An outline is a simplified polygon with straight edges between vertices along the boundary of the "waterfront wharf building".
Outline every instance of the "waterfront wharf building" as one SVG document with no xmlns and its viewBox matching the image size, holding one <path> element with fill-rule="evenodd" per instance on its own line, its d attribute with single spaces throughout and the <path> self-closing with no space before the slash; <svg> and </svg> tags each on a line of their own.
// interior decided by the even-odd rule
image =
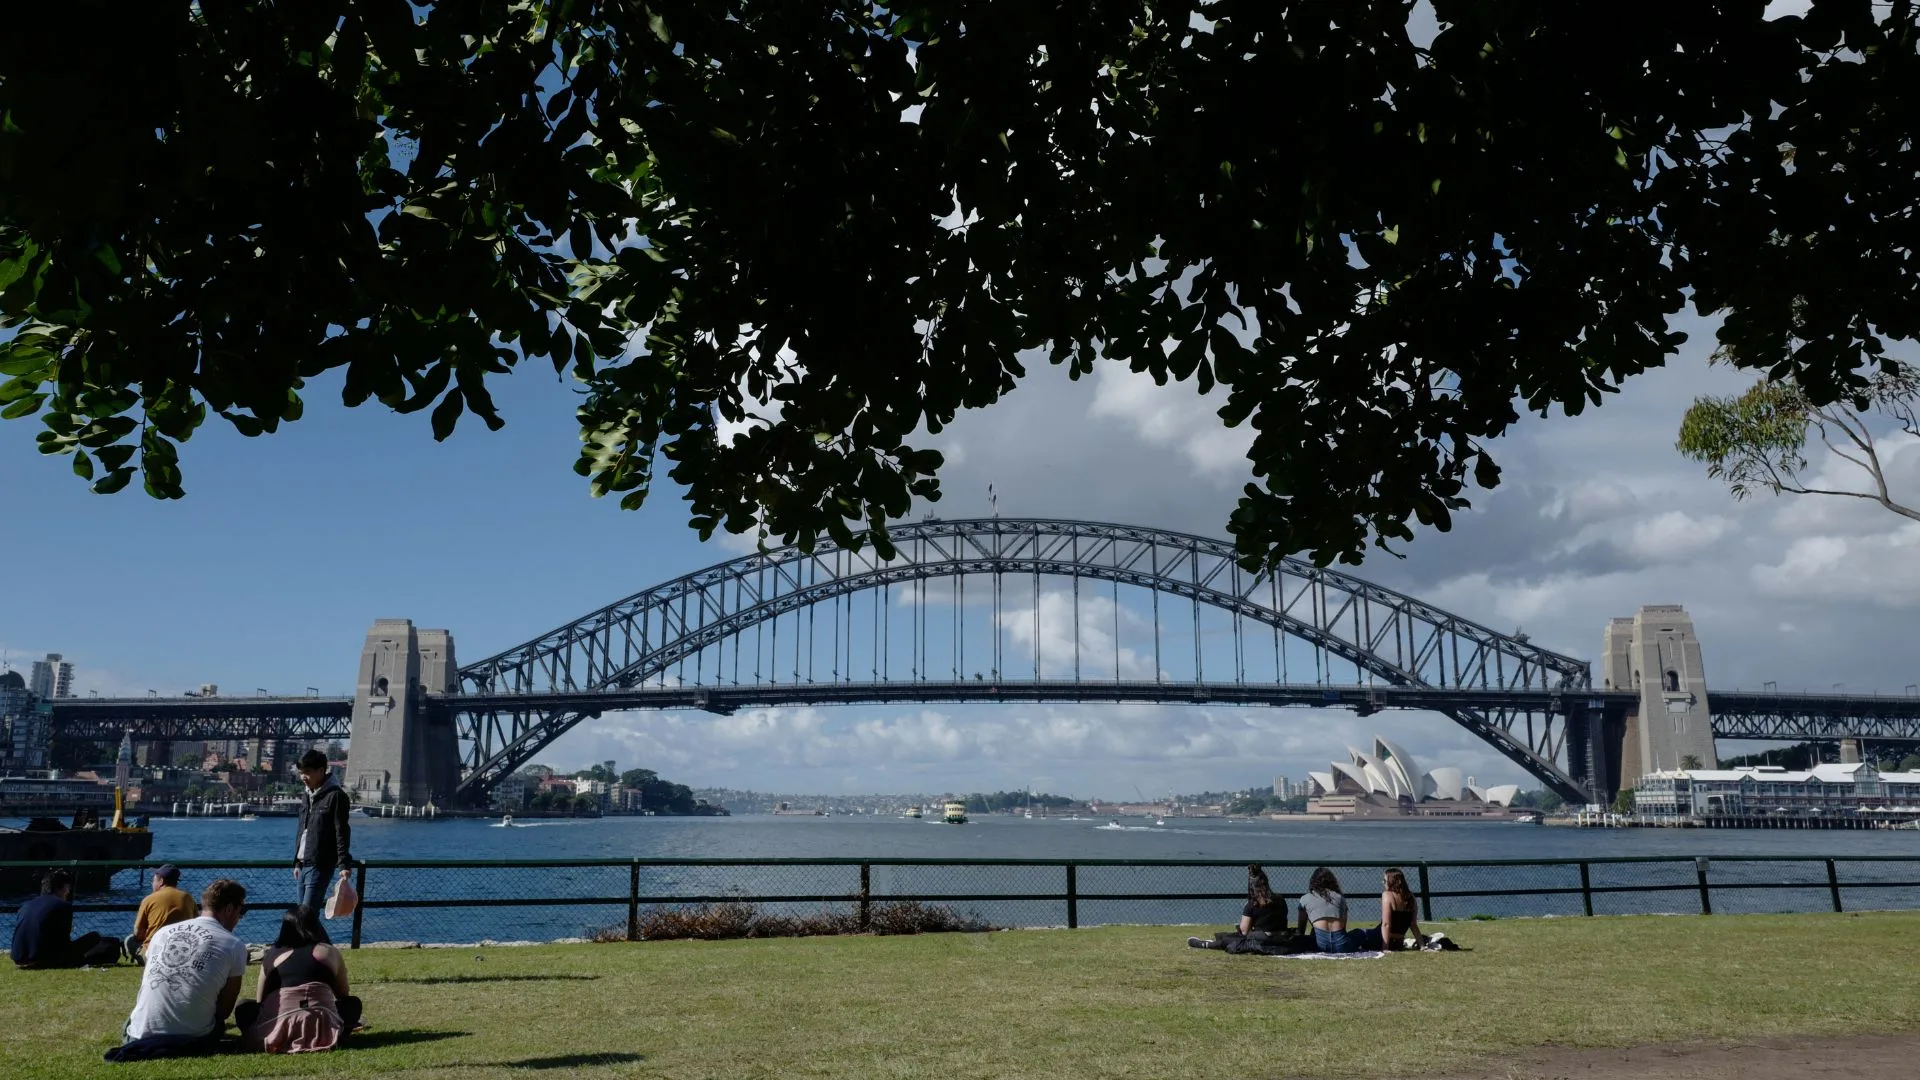
<svg viewBox="0 0 1920 1080">
<path fill-rule="evenodd" d="M 1698 769 L 1658 771 L 1642 776 L 1635 790 L 1635 812 L 1652 817 L 1741 817 L 1833 815 L 1911 815 L 1920 811 L 1920 772 L 1882 772 L 1871 762 L 1821 764 L 1807 770 L 1791 770 L 1778 766 L 1754 766 L 1731 769 Z"/>
</svg>

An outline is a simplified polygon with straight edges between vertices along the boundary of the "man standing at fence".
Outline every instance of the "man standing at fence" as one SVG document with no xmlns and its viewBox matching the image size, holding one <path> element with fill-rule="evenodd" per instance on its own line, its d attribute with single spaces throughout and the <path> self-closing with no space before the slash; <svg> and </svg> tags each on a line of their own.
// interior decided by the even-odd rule
<svg viewBox="0 0 1920 1080">
<path fill-rule="evenodd" d="M 305 798 L 300 812 L 294 874 L 298 883 L 296 903 L 322 910 L 327 887 L 336 868 L 343 876 L 351 865 L 349 816 L 351 809 L 347 793 L 333 781 L 328 760 L 324 752 L 311 748 L 298 760 L 298 770 L 305 787 Z"/>
<path fill-rule="evenodd" d="M 159 867 L 153 874 L 151 892 L 140 902 L 132 933 L 123 941 L 127 957 L 137 963 L 143 963 L 146 945 L 154 933 L 163 926 L 193 918 L 197 909 L 194 899 L 178 886 L 181 871 L 171 863 Z"/>
</svg>

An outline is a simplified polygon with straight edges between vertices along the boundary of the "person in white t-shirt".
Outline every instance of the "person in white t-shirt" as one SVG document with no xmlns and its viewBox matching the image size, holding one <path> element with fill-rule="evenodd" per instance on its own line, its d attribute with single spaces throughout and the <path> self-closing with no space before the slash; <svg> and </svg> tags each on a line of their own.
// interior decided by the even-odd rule
<svg viewBox="0 0 1920 1080">
<path fill-rule="evenodd" d="M 164 1054 L 190 1052 L 200 1044 L 218 1038 L 239 997 L 247 962 L 247 948 L 233 932 L 245 910 L 246 889 L 234 880 L 218 879 L 203 891 L 199 917 L 161 927 L 149 939 L 139 993 L 125 1030 L 127 1044 L 139 1042 Z"/>
</svg>

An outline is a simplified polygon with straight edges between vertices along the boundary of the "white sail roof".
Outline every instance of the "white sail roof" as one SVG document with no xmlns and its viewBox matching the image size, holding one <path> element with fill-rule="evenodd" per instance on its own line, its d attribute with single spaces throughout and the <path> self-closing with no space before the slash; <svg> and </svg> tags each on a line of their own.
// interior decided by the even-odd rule
<svg viewBox="0 0 1920 1080">
<path fill-rule="evenodd" d="M 1462 797 L 1462 787 L 1465 779 L 1462 770 L 1456 767 L 1439 767 L 1431 770 L 1424 776 L 1433 786 L 1433 797 L 1439 799 L 1456 800 Z"/>
<path fill-rule="evenodd" d="M 1406 794 L 1416 799 L 1422 795 L 1421 773 L 1413 756 L 1397 744 L 1376 736 L 1374 740 L 1375 756 L 1383 759 Z"/>
</svg>

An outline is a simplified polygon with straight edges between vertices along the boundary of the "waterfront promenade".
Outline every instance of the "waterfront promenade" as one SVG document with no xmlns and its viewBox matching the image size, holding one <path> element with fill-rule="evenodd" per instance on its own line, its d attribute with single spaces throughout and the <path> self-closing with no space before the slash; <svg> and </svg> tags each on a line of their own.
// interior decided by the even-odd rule
<svg viewBox="0 0 1920 1080">
<path fill-rule="evenodd" d="M 1234 956 L 1184 947 L 1185 928 L 1113 927 L 1092 930 L 429 950 L 361 950 L 349 962 L 372 1028 L 340 1053 L 283 1058 L 239 1057 L 140 1066 L 142 1076 L 393 1076 L 487 1080 L 544 1071 L 584 1076 L 730 1080 L 779 1077 L 1008 1078 L 1099 1076 L 1208 1080 L 1224 1077 L 1565 1077 L 1710 1077 L 1785 1080 L 1817 1056 L 1827 1077 L 1879 1080 L 1910 1075 L 1900 1056 L 1920 1047 L 1920 913 L 1857 915 L 1627 917 L 1454 923 L 1445 927 L 1468 951 L 1337 962 Z M 128 1067 L 101 1064 L 135 995 L 136 969 L 27 973 L 0 969 L 0 1017 L 10 1078 L 52 1080 L 124 1075 Z"/>
</svg>

